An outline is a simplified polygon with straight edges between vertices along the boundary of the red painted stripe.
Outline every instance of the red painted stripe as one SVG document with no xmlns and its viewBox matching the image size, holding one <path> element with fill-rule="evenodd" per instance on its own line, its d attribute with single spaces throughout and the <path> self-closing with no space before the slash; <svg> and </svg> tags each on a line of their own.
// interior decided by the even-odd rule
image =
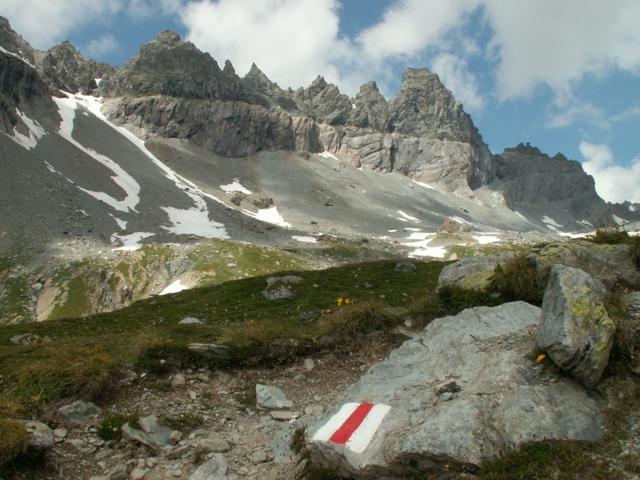
<svg viewBox="0 0 640 480">
<path fill-rule="evenodd" d="M 374 405 L 368 402 L 363 402 L 353 412 L 342 425 L 341 427 L 334 432 L 330 439 L 333 443 L 344 445 L 355 431 L 359 427 Z"/>
</svg>

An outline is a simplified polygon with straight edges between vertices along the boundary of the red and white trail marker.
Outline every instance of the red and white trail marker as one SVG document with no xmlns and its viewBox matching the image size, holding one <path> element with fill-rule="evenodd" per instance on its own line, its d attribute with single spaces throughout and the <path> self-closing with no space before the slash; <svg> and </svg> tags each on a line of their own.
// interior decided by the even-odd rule
<svg viewBox="0 0 640 480">
<path fill-rule="evenodd" d="M 311 440 L 319 442 L 331 442 L 336 444 L 343 445 L 355 453 L 361 453 L 365 451 L 391 407 L 384 404 L 374 404 L 367 402 L 361 403 L 347 403 L 317 431 Z"/>
</svg>

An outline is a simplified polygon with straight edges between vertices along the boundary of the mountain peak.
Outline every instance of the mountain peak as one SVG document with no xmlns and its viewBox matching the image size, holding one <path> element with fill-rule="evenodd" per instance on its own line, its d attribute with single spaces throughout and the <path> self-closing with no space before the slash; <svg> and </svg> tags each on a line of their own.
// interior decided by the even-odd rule
<svg viewBox="0 0 640 480">
<path fill-rule="evenodd" d="M 170 30 L 166 30 L 159 33 L 154 40 L 154 43 L 164 45 L 169 47 L 178 45 L 183 42 L 179 34 Z"/>
</svg>

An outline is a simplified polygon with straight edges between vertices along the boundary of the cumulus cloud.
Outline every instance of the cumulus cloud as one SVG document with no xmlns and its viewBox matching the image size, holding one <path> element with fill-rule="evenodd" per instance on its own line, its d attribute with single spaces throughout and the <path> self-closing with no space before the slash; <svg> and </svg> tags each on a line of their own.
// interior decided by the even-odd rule
<svg viewBox="0 0 640 480">
<path fill-rule="evenodd" d="M 579 145 L 579 149 L 585 160 L 582 164 L 585 171 L 594 177 L 597 193 L 606 201 L 619 203 L 625 201 L 640 202 L 640 190 L 638 186 L 640 182 L 640 156 L 633 159 L 629 166 L 615 165 L 612 150 L 606 144 L 594 144 L 583 140 Z"/>
<path fill-rule="evenodd" d="M 469 14 L 478 4 L 478 0 L 460 0 L 455 2 L 436 0 L 400 0 L 391 6 L 385 13 L 381 21 L 360 33 L 357 40 L 361 47 L 363 54 L 372 59 L 384 59 L 389 57 L 414 55 L 419 53 L 429 46 L 432 46 L 441 41 L 443 36 L 453 29 L 460 27 L 464 16 Z"/>
<path fill-rule="evenodd" d="M 531 0 L 525 1 L 483 0 L 486 16 L 494 32 L 491 42 L 499 60 L 496 75 L 498 97 L 503 100 L 530 94 L 537 86 L 545 84 L 555 90 L 560 91 L 570 88 L 573 82 L 580 80 L 587 74 L 602 75 L 616 68 L 637 73 L 640 68 L 640 30 L 637 25 L 640 14 L 640 3 L 635 0 L 617 0 L 613 2 L 604 2 L 600 0 Z"/>
<path fill-rule="evenodd" d="M 122 8 L 124 0 L 68 0 L 62 1 L 40 0 L 1 0 L 0 5 L 0 14 L 10 19 L 13 28 L 20 33 L 36 48 L 47 49 L 56 42 L 63 40 L 74 29 L 86 25 L 114 14 Z"/>
<path fill-rule="evenodd" d="M 339 37 L 338 0 L 200 0 L 187 3 L 180 16 L 188 31 L 187 38 L 220 61 L 230 58 L 239 74 L 247 73 L 253 61 L 274 80 L 285 86 L 306 86 L 321 72 L 329 81 L 340 82 L 339 63 L 350 55 L 351 47 L 349 42 Z"/>
<path fill-rule="evenodd" d="M 90 41 L 87 45 L 85 49 L 86 54 L 94 58 L 100 57 L 106 54 L 110 53 L 114 51 L 119 47 L 119 43 L 114 36 L 110 34 L 106 34 Z"/>
</svg>

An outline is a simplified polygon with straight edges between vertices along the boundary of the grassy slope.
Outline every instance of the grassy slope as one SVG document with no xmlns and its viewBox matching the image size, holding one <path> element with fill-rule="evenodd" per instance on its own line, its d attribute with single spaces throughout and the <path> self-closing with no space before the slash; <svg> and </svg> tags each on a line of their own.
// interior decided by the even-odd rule
<svg viewBox="0 0 640 480">
<path fill-rule="evenodd" d="M 224 343 L 239 350 L 238 355 L 245 356 L 269 345 L 275 339 L 294 339 L 298 345 L 313 346 L 319 338 L 342 328 L 352 320 L 365 319 L 383 307 L 408 307 L 417 300 L 425 298 L 434 290 L 443 263 L 417 263 L 416 273 L 396 272 L 394 261 L 381 261 L 334 268 L 322 271 L 293 272 L 304 280 L 291 288 L 297 293 L 294 299 L 269 301 L 261 293 L 266 286 L 265 277 L 254 277 L 144 300 L 118 311 L 82 319 L 63 319 L 34 324 L 25 324 L 0 327 L 0 374 L 5 378 L 0 388 L 0 397 L 9 396 L 23 405 L 32 405 L 66 395 L 98 393 L 112 370 L 145 357 L 145 353 L 153 352 L 152 358 L 180 353 L 185 345 L 191 342 L 209 342 Z M 13 335 L 31 333 L 53 340 L 49 344 L 34 346 L 14 346 L 9 340 Z M 300 312 L 322 308 L 324 317 L 312 324 L 304 324 L 299 321 Z M 206 322 L 206 326 L 194 328 L 176 325 L 184 316 L 195 316 Z M 351 305 L 338 307 L 336 301 L 340 297 L 351 299 Z"/>
</svg>

